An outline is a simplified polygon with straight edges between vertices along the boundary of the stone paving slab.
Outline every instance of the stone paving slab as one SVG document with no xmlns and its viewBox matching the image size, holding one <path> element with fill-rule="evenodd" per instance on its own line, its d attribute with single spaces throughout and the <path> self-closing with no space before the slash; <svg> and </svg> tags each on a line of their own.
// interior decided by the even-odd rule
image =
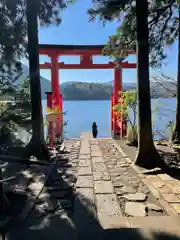
<svg viewBox="0 0 180 240">
<path fill-rule="evenodd" d="M 100 163 L 104 163 L 104 161 L 102 157 L 92 157 L 91 160 L 92 158 L 92 163 L 95 164 Z"/>
<path fill-rule="evenodd" d="M 95 201 L 94 197 L 93 190 L 92 188 L 78 188 L 76 192 L 76 200 L 75 198 L 74 208 L 76 212 L 84 212 L 84 214 L 89 215 L 94 215 L 92 216 L 96 217 L 96 212 Z M 77 213 L 76 214 L 77 216 Z"/>
<path fill-rule="evenodd" d="M 80 136 L 80 138 L 88 140 L 89 138 L 89 140 L 93 139 L 92 133 L 88 132 L 82 132 Z"/>
<path fill-rule="evenodd" d="M 93 177 L 94 181 L 102 181 L 100 180 L 106 181 L 110 181 L 111 180 L 110 176 L 108 172 L 99 172 L 93 171 Z"/>
<path fill-rule="evenodd" d="M 93 180 L 92 176 L 78 176 L 77 183 L 76 184 L 76 188 L 93 188 Z"/>
<path fill-rule="evenodd" d="M 86 148 L 85 148 L 79 152 L 81 153 L 79 154 L 84 155 L 89 155 L 90 153 L 90 149 Z"/>
<path fill-rule="evenodd" d="M 79 156 L 79 160 L 86 160 L 90 159 L 90 154 L 80 154 Z"/>
<path fill-rule="evenodd" d="M 109 228 L 114 228 L 127 227 L 128 225 L 128 223 L 126 219 L 121 217 L 123 216 L 122 215 L 120 207 L 117 202 L 116 195 L 114 194 L 96 194 L 95 199 L 96 199 L 97 207 L 97 212 L 99 221 L 101 225 L 104 229 Z"/>
<path fill-rule="evenodd" d="M 114 189 L 111 181 L 95 181 L 94 184 L 95 194 L 103 194 L 114 193 Z"/>
<path fill-rule="evenodd" d="M 102 153 L 101 152 L 97 150 L 98 151 L 92 151 L 91 154 L 92 157 L 102 157 Z"/>
<path fill-rule="evenodd" d="M 140 228 L 149 229 L 157 231 L 160 231 L 163 235 L 163 233 L 167 233 L 176 235 L 180 236 L 180 220 L 178 217 L 164 216 L 162 217 L 149 217 L 145 218 L 141 217 L 129 218 L 128 219 L 131 228 Z"/>
<path fill-rule="evenodd" d="M 78 165 L 81 167 L 90 166 L 91 164 L 90 160 L 88 159 L 79 159 Z"/>
<path fill-rule="evenodd" d="M 82 176 L 92 175 L 92 173 L 91 166 L 85 166 L 81 167 L 78 167 L 77 174 L 77 175 Z"/>
<path fill-rule="evenodd" d="M 106 166 L 103 162 L 97 163 L 92 162 L 92 167 L 93 171 L 100 172 L 107 172 L 107 170 Z"/>
<path fill-rule="evenodd" d="M 82 196 L 88 200 L 86 201 L 90 201 L 92 205 L 93 204 L 94 205 L 95 204 L 95 200 L 94 193 L 92 188 L 78 188 L 76 192 L 77 194 Z"/>
</svg>

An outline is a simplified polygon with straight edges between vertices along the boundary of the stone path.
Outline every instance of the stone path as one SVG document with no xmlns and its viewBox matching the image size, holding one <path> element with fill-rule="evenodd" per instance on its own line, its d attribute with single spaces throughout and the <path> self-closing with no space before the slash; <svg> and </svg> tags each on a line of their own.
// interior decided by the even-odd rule
<svg viewBox="0 0 180 240">
<path fill-rule="evenodd" d="M 137 174 L 131 167 L 131 162 L 120 153 L 115 146 L 113 140 L 109 140 L 109 141 L 101 139 L 99 141 L 101 149 L 103 153 L 105 163 L 109 171 L 113 185 L 124 217 L 125 216 L 134 216 L 132 217 L 141 216 L 160 216 L 167 215 L 165 211 L 156 198 L 149 190 Z"/>
<path fill-rule="evenodd" d="M 154 176 L 150 175 L 148 176 L 146 175 L 145 177 L 147 184 L 151 186 L 152 190 L 158 192 L 159 194 L 158 198 L 160 198 L 164 200 L 174 211 L 175 214 L 176 212 L 176 215 L 180 215 L 180 181 L 172 178 L 169 175 L 165 174 L 158 174 Z"/>
<path fill-rule="evenodd" d="M 75 191 L 75 183 L 77 179 L 77 167 L 78 159 L 80 148 L 80 139 L 77 140 L 68 140 L 66 144 L 64 153 L 59 153 L 59 149 L 55 150 L 56 156 L 53 169 L 52 167 L 48 173 L 47 166 L 41 174 L 36 176 L 31 184 L 31 192 L 29 200 L 26 207 L 21 215 L 12 225 L 9 232 L 7 234 L 7 239 L 44 239 L 57 238 L 62 235 L 67 237 L 69 240 L 68 236 L 74 236 L 73 228 L 71 225 L 71 220 L 69 216 L 71 216 L 73 211 L 73 207 Z"/>
<path fill-rule="evenodd" d="M 36 204 L 25 220 L 19 222 L 19 231 L 16 223 L 9 234 L 9 240 L 13 239 L 50 239 L 50 238 L 67 240 L 82 239 L 138 239 L 166 239 L 167 235 L 171 239 L 180 239 L 180 219 L 171 212 L 169 212 L 149 187 L 144 180 L 131 166 L 131 161 L 117 149 L 112 139 L 93 139 L 91 133 L 82 133 L 80 139 L 76 140 L 67 140 L 66 153 L 62 155 L 50 177 L 46 185 L 40 193 L 37 199 Z M 179 238 L 171 238 L 173 235 L 179 236 Z"/>
<path fill-rule="evenodd" d="M 68 215 L 72 214 L 73 204 L 73 199 L 75 188 L 74 190 L 75 183 L 77 179 L 76 175 L 77 165 L 77 161 L 80 148 L 80 141 L 73 141 L 69 140 L 67 145 L 65 149 L 66 153 L 62 154 L 56 165 L 56 167 L 51 174 L 46 185 L 44 187 L 42 191 L 39 195 L 36 201 L 36 206 L 29 215 L 30 218 L 33 217 L 37 218 L 45 216 L 50 213 L 56 214 L 60 212 L 64 212 Z"/>
<path fill-rule="evenodd" d="M 79 158 L 79 165 L 78 169 L 77 178 L 76 191 L 79 193 L 84 195 L 84 197 L 91 200 L 91 204 L 95 211 L 94 216 L 98 218 L 99 223 L 102 228 L 113 227 L 118 227 L 121 221 L 123 226 L 125 226 L 124 220 L 122 217 L 122 213 L 119 205 L 116 200 L 116 196 L 110 176 L 103 159 L 103 157 L 98 144 L 98 140 L 91 140 L 85 136 L 81 135 L 82 140 L 81 147 Z M 76 208 L 73 210 L 78 213 L 80 209 Z"/>
<path fill-rule="evenodd" d="M 160 172 L 157 168 L 157 171 L 149 172 L 142 174 L 138 168 L 137 167 L 136 172 L 143 180 L 143 181 L 148 187 L 161 204 L 166 209 L 169 214 L 169 215 L 173 215 L 180 216 L 180 182 L 179 177 L 178 175 L 178 179 L 172 177 L 165 173 L 160 173 Z M 126 152 L 128 149 L 128 147 L 124 148 L 127 150 L 123 150 L 115 143 L 116 148 L 118 148 L 122 155 L 126 157 Z M 129 161 L 131 162 L 130 158 Z"/>
<path fill-rule="evenodd" d="M 180 235 L 180 228 L 179 230 L 180 219 L 175 217 L 175 215 L 171 212 L 167 211 L 163 204 L 157 198 L 149 188 L 131 166 L 131 161 L 122 154 L 115 146 L 113 140 L 107 139 L 93 139 L 85 134 L 80 135 L 82 140 L 79 158 L 79 164 L 77 178 L 76 191 L 84 195 L 84 197 L 91 200 L 91 206 L 94 210 L 94 216 L 96 216 L 99 223 L 103 229 L 122 228 L 148 228 L 155 231 L 163 233 L 166 230 Z M 74 209 L 74 213 L 78 212 L 78 208 Z"/>
</svg>

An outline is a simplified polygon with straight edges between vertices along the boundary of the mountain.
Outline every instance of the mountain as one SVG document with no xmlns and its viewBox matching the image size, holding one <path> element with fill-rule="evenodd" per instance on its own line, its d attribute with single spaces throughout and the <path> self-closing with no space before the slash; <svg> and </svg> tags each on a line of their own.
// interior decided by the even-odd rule
<svg viewBox="0 0 180 240">
<path fill-rule="evenodd" d="M 47 79 L 43 77 L 40 78 L 41 84 L 41 91 L 42 99 L 46 99 L 46 94 L 44 93 L 50 91 L 51 87 L 50 81 Z M 25 79 L 29 76 L 29 68 L 25 65 L 23 64 L 21 65 L 22 69 L 22 73 L 19 78 L 16 79 L 15 84 L 17 85 L 23 83 Z M 6 96 L 0 96 L 0 100 L 10 100 L 10 97 Z M 16 77 L 15 75 L 14 77 Z"/>
<path fill-rule="evenodd" d="M 46 94 L 44 93 L 51 91 L 51 84 L 49 80 L 41 76 L 40 80 L 41 82 L 41 93 L 42 99 L 46 99 Z M 22 64 L 23 71 L 24 73 L 19 80 L 19 82 L 22 82 L 22 80 L 29 76 L 29 69 L 26 65 Z"/>
<path fill-rule="evenodd" d="M 167 98 L 172 97 L 176 97 L 176 83 L 171 81 L 164 81 L 163 83 L 151 82 L 151 93 L 152 97 L 156 98 L 157 97 L 162 97 Z"/>
<path fill-rule="evenodd" d="M 104 83 L 82 82 L 74 82 L 71 81 L 60 84 L 60 89 L 63 95 L 63 99 L 66 100 L 108 100 L 111 98 L 113 83 L 113 81 L 104 82 Z M 173 82 L 163 82 L 163 85 L 160 85 L 160 84 L 156 82 L 152 82 L 151 85 L 151 96 L 154 98 L 162 97 L 163 98 L 168 98 L 174 96 L 175 98 L 176 94 L 176 84 Z M 41 91 L 42 99 L 46 99 L 46 95 L 45 93 L 50 91 L 51 89 L 51 84 L 49 80 L 43 77 L 41 77 Z M 23 74 L 17 80 L 17 84 L 23 82 L 24 79 L 28 77 L 29 73 L 29 70 L 27 66 L 22 64 L 23 72 Z M 137 86 L 136 83 L 123 83 L 123 90 L 125 91 L 133 89 L 136 89 Z M 8 96 L 2 96 L 1 95 L 0 100 L 8 100 Z"/>
<path fill-rule="evenodd" d="M 61 84 L 61 91 L 63 94 L 63 98 L 66 100 L 106 100 L 110 99 L 112 92 L 112 81 L 108 81 L 110 82 L 100 83 L 80 82 L 68 82 Z M 160 84 L 156 82 L 152 82 L 151 85 L 151 97 L 154 98 L 168 98 L 175 97 L 176 95 L 176 84 L 173 82 L 163 82 L 162 86 Z M 135 83 L 123 83 L 123 89 L 124 91 L 133 90 L 137 88 L 137 84 Z"/>
<path fill-rule="evenodd" d="M 78 82 L 74 82 L 70 84 L 61 84 L 61 92 L 62 90 L 64 100 L 105 100 L 110 99 L 110 98 L 112 91 L 112 87 L 113 86 L 104 84 L 96 83 Z"/>
</svg>

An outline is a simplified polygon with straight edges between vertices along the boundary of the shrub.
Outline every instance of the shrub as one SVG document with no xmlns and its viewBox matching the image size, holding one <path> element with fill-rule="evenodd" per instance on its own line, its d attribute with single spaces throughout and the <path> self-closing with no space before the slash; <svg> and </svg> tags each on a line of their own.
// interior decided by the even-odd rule
<svg viewBox="0 0 180 240">
<path fill-rule="evenodd" d="M 137 91 L 135 90 L 130 90 L 128 91 L 119 93 L 120 97 L 120 101 L 119 102 L 114 108 L 119 117 L 120 116 L 122 115 L 125 120 L 126 120 L 128 124 L 127 135 L 128 145 L 135 146 L 137 146 L 138 139 L 137 128 Z"/>
</svg>

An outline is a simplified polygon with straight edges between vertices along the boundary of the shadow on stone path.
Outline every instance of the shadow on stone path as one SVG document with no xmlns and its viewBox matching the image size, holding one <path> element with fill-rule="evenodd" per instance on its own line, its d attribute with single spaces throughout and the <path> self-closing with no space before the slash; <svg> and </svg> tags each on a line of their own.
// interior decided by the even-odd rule
<svg viewBox="0 0 180 240">
<path fill-rule="evenodd" d="M 180 240 L 180 238 L 170 234 L 164 233 L 154 230 L 150 231 L 145 229 L 137 228 L 131 228 L 109 229 L 103 229 L 100 225 L 97 219 L 88 209 L 85 205 L 88 206 L 92 203 L 87 199 L 83 198 L 84 203 L 79 199 L 83 196 L 75 198 L 81 210 L 81 219 L 74 219 L 73 217 L 69 217 L 65 214 L 49 214 L 48 216 L 38 219 L 31 220 L 27 220 L 24 222 L 19 221 L 14 225 L 14 229 L 12 228 L 9 235 L 6 239 L 11 240 L 19 240 L 23 239 L 30 240 L 28 239 L 39 240 L 55 239 L 70 240 L 87 240 L 91 239 L 104 240 L 118 240 L 122 239 L 126 240 L 146 240 L 150 239 L 159 240 Z"/>
<path fill-rule="evenodd" d="M 54 239 L 69 240 L 81 239 L 84 240 L 92 239 L 103 240 L 109 240 L 111 239 L 116 240 L 123 239 L 128 240 L 133 239 L 138 240 L 159 239 L 180 240 L 180 238 L 174 235 L 166 234 L 156 228 L 148 229 L 149 228 L 139 226 L 135 227 L 129 225 L 129 227 L 122 227 L 110 229 L 104 229 L 101 224 L 97 215 L 98 209 L 97 210 L 98 205 L 94 206 L 94 202 L 89 198 L 85 197 L 88 195 L 86 191 L 91 191 L 92 188 L 84 188 L 80 191 L 74 187 L 74 185 L 78 177 L 78 173 L 77 169 L 79 156 L 79 146 L 77 142 L 76 146 L 72 144 L 68 154 L 64 157 L 63 161 L 58 164 L 42 193 L 40 195 L 36 205 L 26 219 L 16 219 L 12 224 L 6 238 L 8 240 L 40 240 Z M 81 148 L 80 152 L 84 154 Z"/>
</svg>

